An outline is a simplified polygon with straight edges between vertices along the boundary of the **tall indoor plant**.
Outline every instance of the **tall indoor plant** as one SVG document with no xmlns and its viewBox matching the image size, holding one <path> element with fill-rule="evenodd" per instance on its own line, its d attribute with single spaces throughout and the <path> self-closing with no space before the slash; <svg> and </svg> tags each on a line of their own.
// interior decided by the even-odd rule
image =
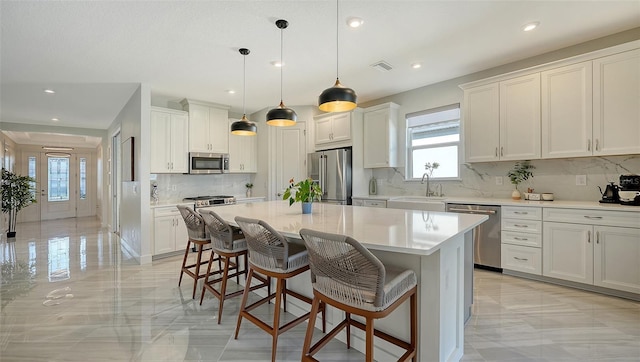
<svg viewBox="0 0 640 362">
<path fill-rule="evenodd" d="M 9 223 L 8 227 L 7 237 L 15 237 L 16 233 L 16 220 L 18 212 L 32 203 L 36 203 L 35 194 L 34 179 L 28 176 L 21 176 L 2 168 L 2 212 L 8 214 L 8 219 Z"/>
<path fill-rule="evenodd" d="M 322 191 L 319 185 L 313 182 L 312 178 L 308 178 L 302 181 L 295 183 L 293 178 L 289 180 L 290 186 L 284 191 L 283 200 L 289 199 L 289 206 L 296 202 L 301 202 L 302 206 L 303 214 L 307 214 L 311 213 L 311 206 L 314 201 L 319 201 L 322 195 Z"/>
</svg>

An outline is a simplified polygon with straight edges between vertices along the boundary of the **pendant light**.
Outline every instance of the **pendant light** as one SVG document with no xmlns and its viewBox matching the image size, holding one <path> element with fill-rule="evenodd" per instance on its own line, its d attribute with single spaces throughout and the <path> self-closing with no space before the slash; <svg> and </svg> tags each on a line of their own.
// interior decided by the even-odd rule
<svg viewBox="0 0 640 362">
<path fill-rule="evenodd" d="M 257 134 L 257 127 L 254 122 L 250 122 L 246 116 L 245 104 L 246 86 L 246 57 L 250 52 L 250 50 L 246 48 L 240 48 L 239 52 L 243 57 L 243 115 L 241 120 L 232 123 L 231 128 L 231 134 L 243 136 L 253 136 Z"/>
<path fill-rule="evenodd" d="M 323 91 L 319 97 L 319 110 L 326 112 L 339 112 L 350 111 L 357 107 L 357 95 L 353 89 L 345 87 L 340 83 L 338 74 L 339 62 L 338 57 L 339 53 L 338 28 L 339 21 L 338 6 L 338 0 L 336 0 L 336 81 L 333 87 L 328 88 Z"/>
<path fill-rule="evenodd" d="M 281 98 L 279 106 L 268 111 L 266 118 L 266 123 L 271 126 L 292 126 L 296 124 L 297 118 L 296 112 L 292 109 L 285 106 L 282 99 L 283 78 L 282 73 L 283 75 L 283 30 L 288 27 L 288 21 L 280 19 L 275 22 L 281 33 L 281 43 L 280 66 L 280 82 Z"/>
</svg>

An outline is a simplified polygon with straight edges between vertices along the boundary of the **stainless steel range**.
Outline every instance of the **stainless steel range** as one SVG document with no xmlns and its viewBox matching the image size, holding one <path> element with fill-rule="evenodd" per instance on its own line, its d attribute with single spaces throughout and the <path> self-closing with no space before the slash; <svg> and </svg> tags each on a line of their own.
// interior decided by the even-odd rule
<svg viewBox="0 0 640 362">
<path fill-rule="evenodd" d="M 194 210 L 203 207 L 216 206 L 231 205 L 236 203 L 236 200 L 234 196 L 222 195 L 218 195 L 214 196 L 203 196 L 189 197 L 182 199 L 185 201 L 194 201 Z"/>
</svg>

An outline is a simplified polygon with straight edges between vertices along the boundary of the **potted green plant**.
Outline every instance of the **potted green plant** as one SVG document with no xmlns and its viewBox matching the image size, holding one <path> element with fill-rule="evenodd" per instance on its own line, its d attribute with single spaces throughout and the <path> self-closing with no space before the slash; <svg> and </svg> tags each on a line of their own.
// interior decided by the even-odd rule
<svg viewBox="0 0 640 362">
<path fill-rule="evenodd" d="M 515 185 L 515 189 L 512 193 L 512 199 L 517 200 L 521 199 L 520 193 L 518 189 L 518 184 L 528 179 L 533 177 L 532 169 L 536 168 L 528 161 L 516 162 L 516 163 L 513 169 L 508 172 L 507 175 L 510 179 L 511 183 Z"/>
<path fill-rule="evenodd" d="M 246 191 L 246 197 L 251 197 L 252 192 L 251 191 L 251 190 L 253 186 L 253 184 L 251 183 L 246 183 L 245 186 L 247 190 Z"/>
<path fill-rule="evenodd" d="M 36 203 L 35 194 L 34 179 L 28 176 L 21 176 L 2 168 L 2 212 L 8 214 L 9 228 L 7 234 L 9 238 L 15 237 L 16 233 L 16 220 L 18 212 L 32 203 Z"/>
<path fill-rule="evenodd" d="M 322 191 L 319 185 L 313 182 L 312 178 L 308 178 L 302 181 L 295 183 L 293 178 L 289 180 L 290 186 L 284 191 L 283 200 L 289 199 L 289 206 L 296 202 L 301 202 L 302 206 L 303 214 L 307 214 L 311 213 L 312 203 L 321 199 Z"/>
</svg>

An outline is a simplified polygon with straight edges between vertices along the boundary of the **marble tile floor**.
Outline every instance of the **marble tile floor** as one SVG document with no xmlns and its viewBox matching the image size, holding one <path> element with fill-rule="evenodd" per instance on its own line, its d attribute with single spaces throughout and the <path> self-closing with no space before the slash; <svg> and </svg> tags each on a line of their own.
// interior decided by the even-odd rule
<svg viewBox="0 0 640 362">
<path fill-rule="evenodd" d="M 245 320 L 237 341 L 233 337 L 240 298 L 226 300 L 222 323 L 216 323 L 218 301 L 208 293 L 202 306 L 190 298 L 193 280 L 184 277 L 182 288 L 177 285 L 181 255 L 159 260 L 150 265 L 139 266 L 120 246 L 117 236 L 100 227 L 95 217 L 19 224 L 15 241 L 0 240 L 1 285 L 0 296 L 0 361 L 269 361 L 271 337 Z M 476 270 L 473 315 L 465 330 L 465 361 L 640 361 L 640 303 L 480 270 Z M 279 337 L 278 361 L 299 361 L 305 328 L 304 323 Z M 333 341 L 317 357 L 322 361 L 363 361 L 363 355 L 354 350 L 347 350 L 342 343 Z M 260 313 L 270 314 L 266 306 Z"/>
</svg>

